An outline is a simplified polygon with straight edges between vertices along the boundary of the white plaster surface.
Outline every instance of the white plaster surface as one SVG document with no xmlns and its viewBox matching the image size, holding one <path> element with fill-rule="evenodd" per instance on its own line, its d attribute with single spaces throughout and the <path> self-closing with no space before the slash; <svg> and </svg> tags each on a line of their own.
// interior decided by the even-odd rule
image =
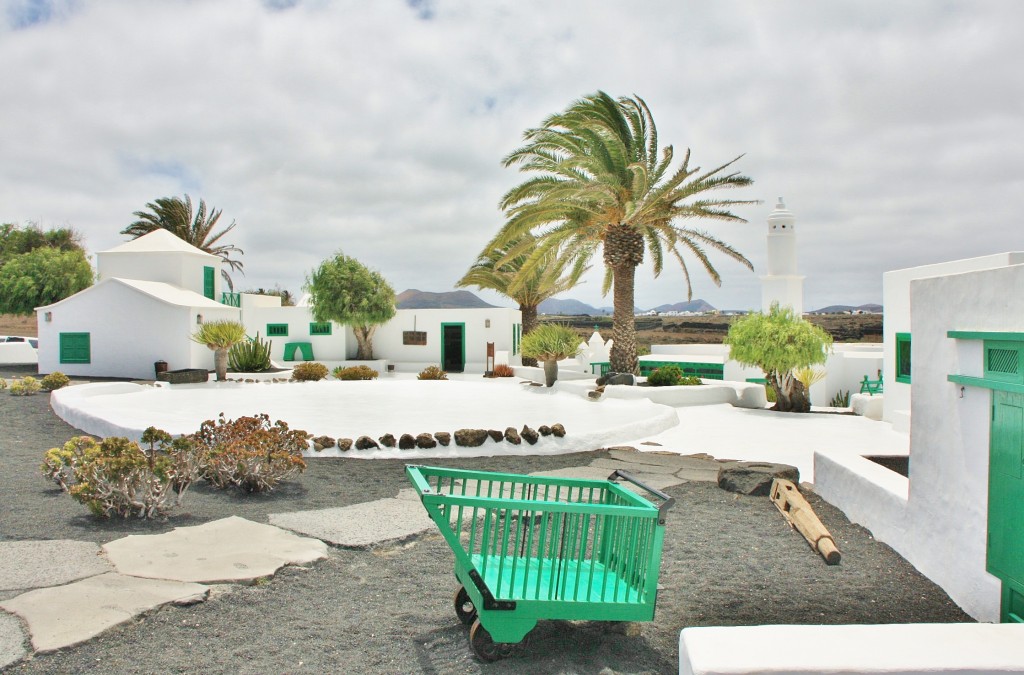
<svg viewBox="0 0 1024 675">
<path fill-rule="evenodd" d="M 114 571 L 109 562 L 101 556 L 100 547 L 92 542 L 68 540 L 47 540 L 43 541 L 0 541 L 0 590 L 18 590 L 60 585 L 83 578 Z"/>
<path fill-rule="evenodd" d="M 12 614 L 0 611 L 0 670 L 26 656 L 28 652 L 26 645 L 27 640 L 22 628 L 20 620 Z"/>
<path fill-rule="evenodd" d="M 273 526 L 256 523 L 236 516 L 232 516 L 192 527 L 182 527 L 161 535 L 132 535 L 105 544 L 102 548 L 119 573 L 140 577 L 191 582 L 219 583 L 253 579 L 271 575 L 284 565 L 308 563 L 326 556 L 327 546 L 318 540 L 297 536 Z"/>
<path fill-rule="evenodd" d="M 796 674 L 851 675 L 866 673 L 884 673 L 890 675 L 922 675 L 934 673 L 955 673 L 959 675 L 993 675 L 999 673 L 1024 673 L 1024 624 L 905 624 L 901 625 L 883 625 L 700 627 L 683 629 L 680 636 L 680 675 L 711 675 Z"/>
<path fill-rule="evenodd" d="M 884 395 L 880 394 L 873 395 L 856 393 L 851 395 L 850 403 L 852 411 L 856 414 L 872 420 L 880 421 L 883 417 Z"/>
<path fill-rule="evenodd" d="M 452 432 L 460 428 L 505 428 L 563 423 L 568 433 L 564 438 L 544 437 L 534 446 L 524 443 L 519 446 L 489 440 L 477 448 L 460 448 L 454 444 L 429 450 L 401 450 L 349 451 L 346 456 L 374 458 L 397 457 L 403 458 L 568 452 L 619 444 L 644 433 L 661 431 L 676 424 L 676 410 L 646 401 L 609 401 L 597 403 L 541 387 L 525 387 L 512 377 L 481 381 L 420 381 L 413 379 L 385 378 L 376 381 L 251 384 L 229 382 L 163 387 L 151 387 L 119 383 L 99 383 L 66 388 L 53 393 L 53 408 L 65 421 L 86 431 L 104 436 L 121 435 L 137 438 L 150 424 L 174 434 L 190 433 L 222 411 L 229 419 L 263 412 L 313 434 L 355 438 L 363 434 L 375 438 L 385 434 Z M 321 456 L 340 455 L 339 449 L 317 453 Z"/>
<path fill-rule="evenodd" d="M 26 365 L 38 363 L 38 352 L 27 342 L 4 342 L 0 344 L 0 365 Z"/>
<path fill-rule="evenodd" d="M 39 652 L 52 651 L 83 642 L 118 624 L 125 622 L 142 613 L 171 602 L 187 604 L 205 599 L 210 591 L 207 587 L 199 584 L 165 580 L 145 579 L 113 573 L 107 573 L 61 586 L 33 590 L 0 603 L 0 607 L 21 617 L 28 625 L 34 649 Z"/>
</svg>

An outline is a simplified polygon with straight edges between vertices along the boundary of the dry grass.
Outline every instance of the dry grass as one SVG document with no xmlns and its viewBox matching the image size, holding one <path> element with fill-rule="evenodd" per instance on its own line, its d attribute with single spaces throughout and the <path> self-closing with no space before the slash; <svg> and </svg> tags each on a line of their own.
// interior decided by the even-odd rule
<svg viewBox="0 0 1024 675">
<path fill-rule="evenodd" d="M 29 337 L 37 337 L 37 325 L 35 315 L 27 316 L 23 316 L 7 314 L 0 314 L 0 335 L 15 335 Z"/>
</svg>

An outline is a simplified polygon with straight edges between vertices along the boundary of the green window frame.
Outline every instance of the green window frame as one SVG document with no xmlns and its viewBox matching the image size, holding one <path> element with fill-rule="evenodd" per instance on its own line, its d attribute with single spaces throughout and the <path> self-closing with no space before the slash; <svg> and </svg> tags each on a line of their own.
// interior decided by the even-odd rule
<svg viewBox="0 0 1024 675">
<path fill-rule="evenodd" d="M 289 326 L 285 323 L 268 323 L 266 327 L 266 333 L 268 337 L 287 337 L 289 334 Z"/>
<path fill-rule="evenodd" d="M 204 266 L 204 296 L 212 300 L 215 294 L 215 268 L 211 266 Z"/>
<path fill-rule="evenodd" d="M 311 322 L 309 325 L 309 332 L 310 336 L 327 336 L 332 335 L 333 330 L 333 326 L 331 322 Z"/>
<path fill-rule="evenodd" d="M 895 381 L 900 383 L 911 384 L 911 333 L 896 333 L 895 354 Z"/>
<path fill-rule="evenodd" d="M 91 363 L 91 334 L 87 332 L 59 333 L 59 362 L 62 364 L 87 364 Z"/>
</svg>

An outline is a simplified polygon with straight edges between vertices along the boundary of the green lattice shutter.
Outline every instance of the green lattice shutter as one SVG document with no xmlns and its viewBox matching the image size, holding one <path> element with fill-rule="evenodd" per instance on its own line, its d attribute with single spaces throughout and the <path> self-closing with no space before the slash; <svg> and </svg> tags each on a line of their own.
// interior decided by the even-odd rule
<svg viewBox="0 0 1024 675">
<path fill-rule="evenodd" d="M 59 361 L 63 364 L 87 364 L 91 362 L 90 338 L 90 333 L 60 333 L 59 338 Z"/>
</svg>

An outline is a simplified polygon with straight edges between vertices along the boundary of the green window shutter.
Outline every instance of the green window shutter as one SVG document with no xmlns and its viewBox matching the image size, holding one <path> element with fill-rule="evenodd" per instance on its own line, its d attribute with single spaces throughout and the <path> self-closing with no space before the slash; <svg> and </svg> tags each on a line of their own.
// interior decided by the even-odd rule
<svg viewBox="0 0 1024 675">
<path fill-rule="evenodd" d="M 895 362 L 896 360 L 895 381 L 902 383 L 911 383 L 911 333 L 896 333 L 896 339 Z"/>
<path fill-rule="evenodd" d="M 215 284 L 215 268 L 210 266 L 204 266 L 204 296 L 212 300 L 214 298 Z"/>
<path fill-rule="evenodd" d="M 267 336 L 284 337 L 288 336 L 289 333 L 288 328 L 288 324 L 267 324 L 266 331 Z"/>
<path fill-rule="evenodd" d="M 313 322 L 309 324 L 309 334 L 312 336 L 327 336 L 332 335 L 332 322 Z"/>
<path fill-rule="evenodd" d="M 987 379 L 1020 384 L 1024 383 L 1024 374 L 1021 367 L 1021 353 L 1024 349 L 1024 343 L 1009 341 L 986 341 L 984 343 L 984 377 Z"/>
<path fill-rule="evenodd" d="M 59 338 L 59 362 L 63 364 L 91 364 L 90 333 L 60 333 Z"/>
</svg>

